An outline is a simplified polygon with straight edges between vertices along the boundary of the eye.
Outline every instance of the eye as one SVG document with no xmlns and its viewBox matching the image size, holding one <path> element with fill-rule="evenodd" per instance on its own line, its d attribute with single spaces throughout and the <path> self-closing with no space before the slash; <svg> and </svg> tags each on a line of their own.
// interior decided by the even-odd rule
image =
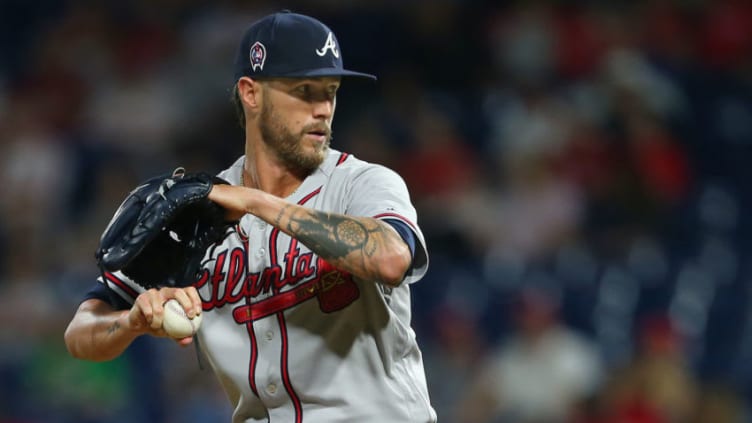
<svg viewBox="0 0 752 423">
<path fill-rule="evenodd" d="M 306 82 L 295 86 L 292 89 L 292 94 L 305 101 L 333 101 L 336 96 L 337 91 L 339 87 L 338 85 L 325 85 Z"/>
<path fill-rule="evenodd" d="M 303 97 L 306 97 L 310 95 L 310 85 L 308 84 L 302 84 L 294 88 L 294 92 Z"/>
<path fill-rule="evenodd" d="M 332 86 L 327 90 L 327 94 L 330 99 L 332 99 L 335 97 L 338 90 L 338 86 Z"/>
</svg>

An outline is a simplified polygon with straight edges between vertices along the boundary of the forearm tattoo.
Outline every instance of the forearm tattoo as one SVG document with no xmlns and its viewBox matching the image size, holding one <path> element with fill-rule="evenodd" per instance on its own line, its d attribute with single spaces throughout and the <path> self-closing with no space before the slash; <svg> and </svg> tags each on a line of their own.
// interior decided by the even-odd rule
<svg viewBox="0 0 752 423">
<path fill-rule="evenodd" d="M 120 325 L 118 322 L 115 322 L 107 328 L 107 333 L 110 334 L 111 334 L 119 330 L 121 326 Z"/>
<path fill-rule="evenodd" d="M 293 236 L 310 248 L 321 257 L 334 265 L 340 266 L 345 270 L 365 271 L 364 277 L 377 276 L 378 269 L 372 269 L 369 259 L 375 256 L 380 249 L 386 248 L 395 242 L 399 236 L 387 228 L 383 222 L 369 218 L 360 218 L 300 208 L 288 204 L 279 213 L 275 222 L 276 226 Z"/>
</svg>

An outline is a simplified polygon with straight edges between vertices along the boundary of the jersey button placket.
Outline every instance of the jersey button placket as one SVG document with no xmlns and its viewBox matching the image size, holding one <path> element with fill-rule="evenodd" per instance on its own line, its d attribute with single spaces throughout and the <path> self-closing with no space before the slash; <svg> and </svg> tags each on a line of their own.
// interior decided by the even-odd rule
<svg viewBox="0 0 752 423">
<path fill-rule="evenodd" d="M 272 395 L 276 394 L 277 390 L 277 386 L 275 383 L 271 383 L 269 384 L 268 384 L 266 389 L 269 394 Z"/>
<path fill-rule="evenodd" d="M 276 320 L 272 315 L 265 318 L 257 320 L 253 323 L 254 331 L 258 336 L 257 341 L 258 353 L 258 365 L 255 377 L 259 384 L 259 395 L 267 407 L 278 407 L 284 403 L 284 389 L 280 390 L 280 376 L 278 366 L 280 351 L 274 328 L 276 324 Z M 270 265 L 270 251 L 266 247 L 271 231 L 270 225 L 259 219 L 252 223 L 251 230 L 252 236 L 247 253 L 249 262 L 254 263 L 253 272 L 262 272 L 265 267 Z M 269 297 L 274 293 L 270 292 L 264 293 L 255 298 L 254 301 L 259 301 Z"/>
</svg>

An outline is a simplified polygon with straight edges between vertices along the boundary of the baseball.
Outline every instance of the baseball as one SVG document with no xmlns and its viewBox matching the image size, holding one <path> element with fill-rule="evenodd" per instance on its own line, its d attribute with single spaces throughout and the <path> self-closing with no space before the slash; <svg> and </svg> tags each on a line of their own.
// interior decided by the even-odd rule
<svg viewBox="0 0 752 423">
<path fill-rule="evenodd" d="M 193 336 L 198 330 L 202 320 L 202 315 L 198 314 L 192 319 L 188 318 L 183 308 L 176 299 L 169 299 L 164 305 L 163 328 L 168 335 L 177 339 Z"/>
</svg>

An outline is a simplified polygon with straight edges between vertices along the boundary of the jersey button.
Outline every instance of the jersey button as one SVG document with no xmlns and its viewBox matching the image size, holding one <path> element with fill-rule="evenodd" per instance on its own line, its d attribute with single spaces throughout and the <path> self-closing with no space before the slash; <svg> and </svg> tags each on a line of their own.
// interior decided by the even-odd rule
<svg viewBox="0 0 752 423">
<path fill-rule="evenodd" d="M 277 389 L 277 387 L 274 383 L 270 383 L 267 387 L 267 392 L 270 394 L 275 394 Z"/>
<path fill-rule="evenodd" d="M 273 332 L 271 331 L 267 331 L 265 335 L 266 335 L 266 339 L 270 341 L 273 339 Z"/>
<path fill-rule="evenodd" d="M 265 255 L 266 251 L 264 248 L 260 248 L 256 253 L 257 257 L 263 257 Z"/>
</svg>

